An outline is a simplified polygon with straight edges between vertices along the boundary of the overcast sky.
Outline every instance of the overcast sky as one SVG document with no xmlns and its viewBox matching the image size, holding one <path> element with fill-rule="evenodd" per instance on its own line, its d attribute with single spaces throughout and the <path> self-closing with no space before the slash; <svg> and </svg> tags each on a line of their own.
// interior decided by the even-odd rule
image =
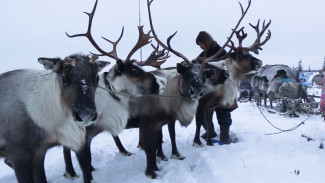
<svg viewBox="0 0 325 183">
<path fill-rule="evenodd" d="M 83 12 L 91 12 L 95 0 L 0 0 L 0 48 L 1 62 L 0 73 L 15 69 L 28 68 L 43 69 L 37 61 L 38 57 L 64 57 L 77 52 L 87 53 L 94 50 L 86 38 L 68 38 L 65 34 L 66 30 L 69 34 L 85 33 L 89 18 Z M 256 57 L 263 60 L 263 64 L 285 64 L 291 66 L 297 66 L 298 60 L 302 60 L 304 68 L 321 69 L 325 54 L 325 0 L 252 0 L 252 4 L 245 18 L 241 24 L 249 34 L 242 46 L 251 46 L 257 35 L 248 23 L 256 24 L 258 19 L 272 20 L 270 27 L 272 38 L 263 46 L 263 50 Z M 240 8 L 237 0 L 155 0 L 152 5 L 152 13 L 155 29 L 160 39 L 165 42 L 167 37 L 176 31 L 178 32 L 172 42 L 173 47 L 190 59 L 194 58 L 202 51 L 195 43 L 195 39 L 199 31 L 203 30 L 207 31 L 222 45 L 240 17 Z M 101 39 L 101 35 L 112 40 L 117 40 L 123 25 L 125 28 L 124 35 L 118 47 L 118 54 L 119 58 L 125 58 L 136 42 L 138 37 L 137 25 L 139 24 L 139 0 L 99 0 L 98 6 L 93 23 L 93 36 L 104 50 L 111 50 L 111 45 Z M 145 26 L 143 30 L 148 31 L 149 27 L 147 15 L 146 0 L 140 0 L 141 24 Z M 181 60 L 176 57 L 172 57 L 165 66 L 173 66 Z M 142 52 L 145 59 L 151 51 L 151 47 L 147 46 Z M 244 7 L 248 5 L 246 0 L 240 0 Z M 139 59 L 140 53 L 135 53 L 134 58 Z"/>
</svg>

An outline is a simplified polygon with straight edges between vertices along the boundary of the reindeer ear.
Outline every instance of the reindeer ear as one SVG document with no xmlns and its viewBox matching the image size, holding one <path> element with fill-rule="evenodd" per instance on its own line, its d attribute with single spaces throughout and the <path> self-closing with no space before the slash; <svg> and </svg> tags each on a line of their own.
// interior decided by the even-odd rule
<svg viewBox="0 0 325 183">
<path fill-rule="evenodd" d="M 60 68 L 61 68 L 60 66 L 62 62 L 61 58 L 48 58 L 40 57 L 42 58 L 38 58 L 38 62 L 43 65 L 46 70 L 52 70 L 52 71 L 57 73 L 60 72 Z"/>
<path fill-rule="evenodd" d="M 125 67 L 123 61 L 119 59 L 116 61 L 115 72 L 118 74 L 122 73 Z"/>
<path fill-rule="evenodd" d="M 185 72 L 186 68 L 187 67 L 180 63 L 177 63 L 177 72 L 181 74 L 183 74 Z"/>
<path fill-rule="evenodd" d="M 229 57 L 233 60 L 237 59 L 236 58 L 236 54 L 237 53 L 233 52 L 229 54 Z"/>
<path fill-rule="evenodd" d="M 100 60 L 94 62 L 97 64 L 98 68 L 98 72 L 99 72 L 105 67 L 110 64 L 112 63 L 105 61 L 98 61 Z"/>
<path fill-rule="evenodd" d="M 229 55 L 229 56 L 232 60 L 236 60 L 237 59 L 237 55 L 240 54 L 240 50 L 236 48 L 233 48 L 233 50 Z"/>
</svg>

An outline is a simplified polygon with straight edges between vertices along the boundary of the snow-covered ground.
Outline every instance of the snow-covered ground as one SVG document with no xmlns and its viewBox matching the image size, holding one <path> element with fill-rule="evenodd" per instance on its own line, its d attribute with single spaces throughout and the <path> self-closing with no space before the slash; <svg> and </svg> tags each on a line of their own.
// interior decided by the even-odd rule
<svg viewBox="0 0 325 183">
<path fill-rule="evenodd" d="M 109 133 L 103 133 L 94 138 L 92 145 L 92 151 L 93 165 L 98 169 L 92 174 L 97 183 L 116 182 L 132 183 L 137 182 L 185 182 L 189 183 L 202 182 L 247 183 L 325 183 L 325 149 L 318 148 L 322 142 L 325 146 L 325 124 L 319 114 L 308 119 L 305 124 L 293 131 L 272 135 L 265 135 L 277 131 L 265 120 L 254 103 L 239 103 L 239 108 L 232 112 L 233 125 L 231 127 L 231 132 L 235 133 L 239 140 L 238 144 L 207 146 L 199 148 L 192 147 L 192 143 L 195 131 L 195 120 L 187 128 L 177 125 L 176 130 L 177 134 L 176 138 L 179 150 L 187 159 L 179 160 L 170 159 L 166 162 L 160 162 L 157 166 L 161 169 L 158 173 L 158 177 L 155 181 L 144 176 L 145 164 L 145 153 L 137 149 L 138 129 L 124 130 L 120 137 L 126 148 L 135 154 L 128 157 L 122 156 L 118 151 Z M 82 177 L 72 180 L 68 180 L 63 177 L 64 165 L 62 147 L 53 147 L 47 154 L 45 164 L 47 178 L 52 183 L 82 183 Z M 269 113 L 262 108 L 263 114 L 276 126 L 283 129 L 291 128 L 309 117 L 301 114 L 299 118 L 291 118 Z M 0 183 L 6 183 L 16 182 L 14 172 L 4 164 L 2 159 L 0 165 Z M 164 127 L 164 152 L 168 157 L 171 153 L 171 147 L 167 127 Z M 73 162 L 78 174 L 82 174 L 74 154 L 73 153 Z M 315 141 L 308 141 L 301 134 L 311 137 Z"/>
</svg>

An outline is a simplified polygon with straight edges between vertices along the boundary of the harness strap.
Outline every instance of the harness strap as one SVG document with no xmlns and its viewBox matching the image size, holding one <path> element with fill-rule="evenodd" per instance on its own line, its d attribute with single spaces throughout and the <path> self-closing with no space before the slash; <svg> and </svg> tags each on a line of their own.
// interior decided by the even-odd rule
<svg viewBox="0 0 325 183">
<path fill-rule="evenodd" d="M 112 91 L 115 91 L 114 87 L 113 87 L 107 79 L 108 72 L 104 72 L 104 83 L 106 88 L 108 88 L 108 91 L 111 96 L 116 100 L 120 101 L 121 99 Z"/>
</svg>

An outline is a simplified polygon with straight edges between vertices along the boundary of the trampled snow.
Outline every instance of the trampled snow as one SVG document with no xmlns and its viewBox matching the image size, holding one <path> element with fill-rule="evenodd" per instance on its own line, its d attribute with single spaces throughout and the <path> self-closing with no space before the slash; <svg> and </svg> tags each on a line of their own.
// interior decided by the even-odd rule
<svg viewBox="0 0 325 183">
<path fill-rule="evenodd" d="M 144 183 L 149 182 L 185 182 L 189 183 L 204 182 L 242 183 L 325 183 L 325 149 L 318 148 L 325 143 L 325 124 L 319 115 L 313 115 L 301 126 L 293 131 L 271 135 L 266 134 L 279 131 L 271 126 L 261 114 L 262 112 L 270 122 L 282 129 L 288 129 L 307 119 L 307 115 L 300 114 L 299 119 L 270 113 L 264 107 L 260 111 L 254 103 L 239 103 L 239 108 L 232 112 L 233 125 L 231 127 L 231 132 L 236 134 L 239 141 L 233 144 L 225 145 L 206 146 L 199 148 L 192 147 L 195 130 L 195 120 L 186 128 L 176 124 L 176 139 L 180 153 L 185 156 L 186 160 L 177 160 L 171 159 L 157 164 L 161 170 L 157 172 L 158 178 L 154 180 L 147 178 L 144 173 L 146 164 L 144 151 L 137 150 L 138 136 L 138 129 L 125 130 L 119 135 L 127 150 L 135 153 L 127 158 L 119 153 L 110 135 L 106 132 L 95 137 L 92 144 L 92 154 L 93 166 L 98 169 L 92 173 L 96 183 L 119 182 L 129 183 L 138 182 Z M 62 147 L 54 147 L 47 152 L 45 163 L 47 178 L 51 183 L 82 183 L 82 177 L 70 180 L 64 178 L 64 164 Z M 0 183 L 12 183 L 17 182 L 13 171 L 1 159 L 0 166 Z M 164 141 L 163 148 L 166 156 L 171 157 L 171 145 L 166 125 L 163 129 Z M 82 175 L 74 153 L 72 153 L 74 166 L 78 174 Z M 218 133 L 219 128 L 214 115 L 215 127 Z M 308 141 L 303 135 L 311 137 L 313 141 Z"/>
</svg>

